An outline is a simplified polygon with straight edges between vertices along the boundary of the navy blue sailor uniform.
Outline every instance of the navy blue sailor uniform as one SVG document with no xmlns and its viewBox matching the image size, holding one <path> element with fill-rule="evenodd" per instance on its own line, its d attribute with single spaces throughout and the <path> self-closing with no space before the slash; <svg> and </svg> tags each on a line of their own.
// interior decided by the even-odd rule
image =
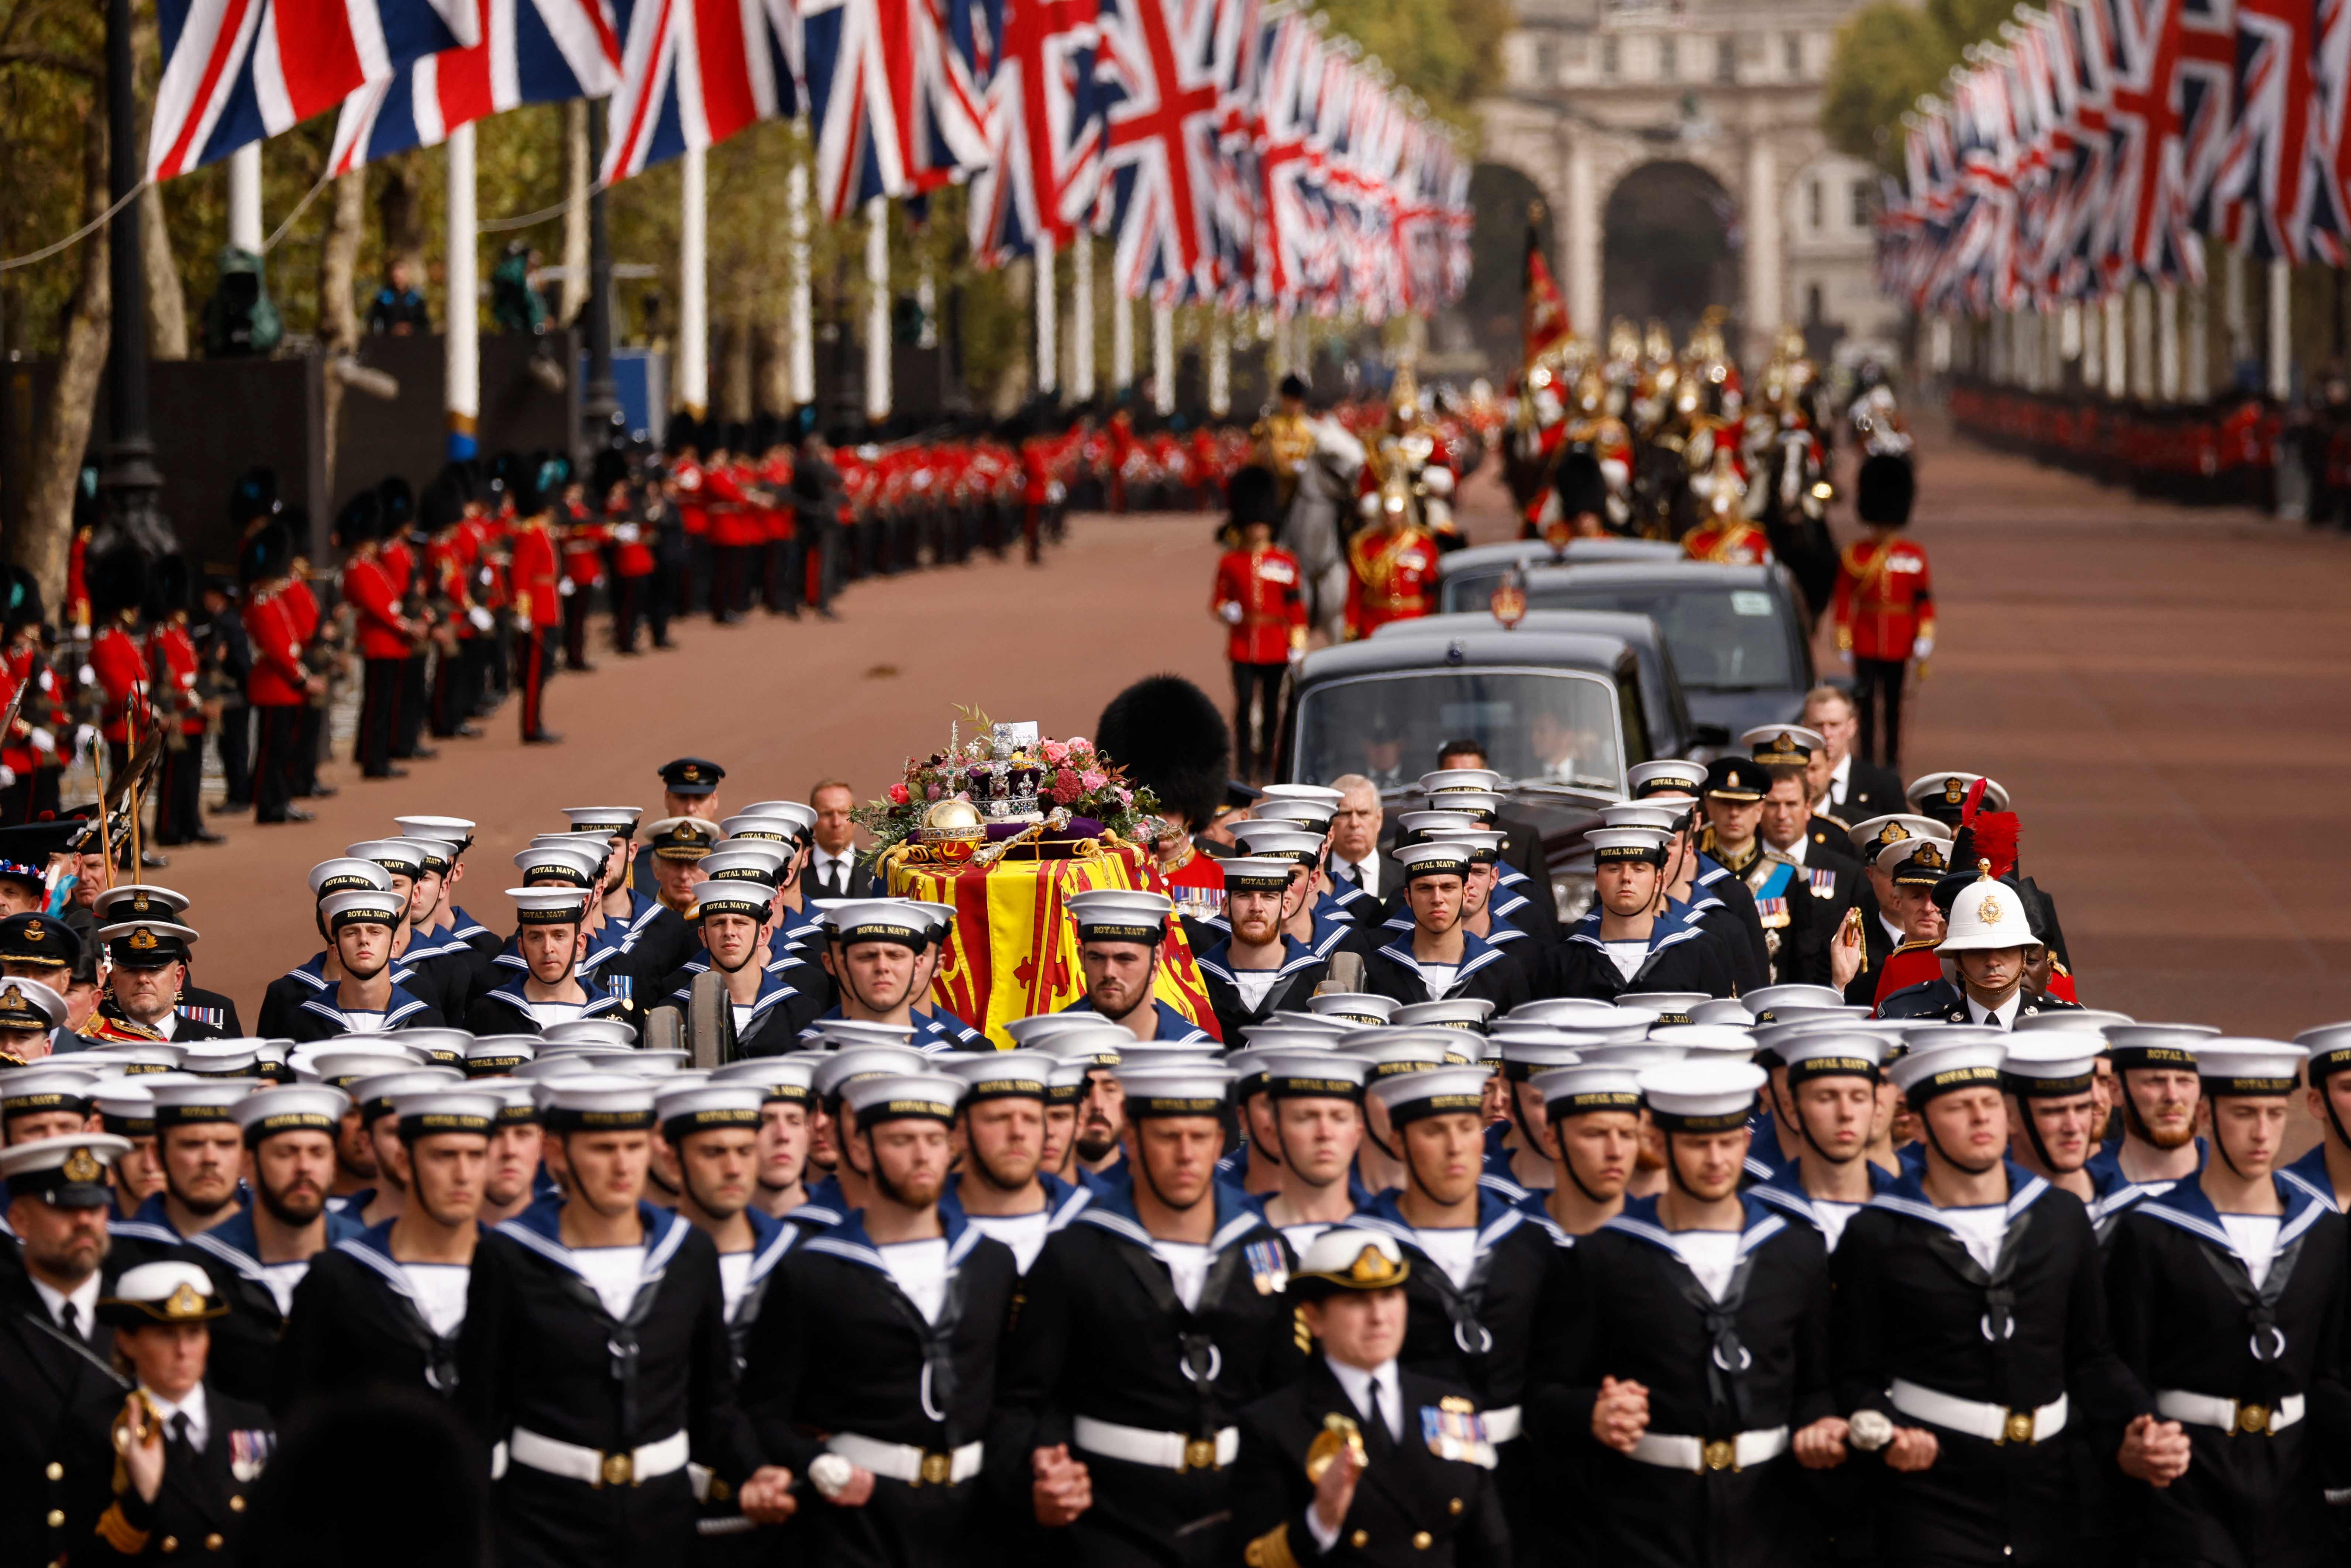
<svg viewBox="0 0 2351 1568">
<path fill-rule="evenodd" d="M 908 1009 L 914 1032 L 909 1040 L 912 1047 L 931 1055 L 945 1051 L 993 1050 L 983 1034 L 945 1009 L 927 1012 L 917 1007 Z M 837 1003 L 807 1021 L 799 1031 L 798 1044 L 809 1043 L 828 1021 L 846 1021 L 846 1014 Z"/>
<path fill-rule="evenodd" d="M 393 1258 L 390 1240 L 393 1219 L 369 1228 L 356 1225 L 316 1257 L 295 1293 L 273 1370 L 272 1408 L 283 1416 L 311 1401 L 372 1388 L 418 1389 L 448 1399 L 455 1393 L 457 1333 L 436 1326 L 406 1266 Z"/>
<path fill-rule="evenodd" d="M 799 1218 L 778 1219 L 754 1205 L 743 1211 L 753 1230 L 753 1246 L 746 1252 L 718 1255 L 726 1325 L 739 1385 L 747 1366 L 749 1342 L 781 1261 L 817 1228 Z M 744 1517 L 729 1489 L 708 1473 L 690 1464 L 688 1474 L 695 1479 L 698 1500 L 693 1562 L 704 1568 L 733 1568 L 764 1561 L 772 1537 L 760 1534 L 762 1527 Z"/>
<path fill-rule="evenodd" d="M 1540 1345 L 1530 1417 L 1538 1437 L 1578 1452 L 1590 1492 L 1594 1559 L 1645 1568 L 1753 1568 L 1814 1562 L 1818 1532 L 1805 1516 L 1806 1492 L 1789 1445 L 1792 1433 L 1834 1412 L 1829 1358 L 1830 1276 L 1821 1234 L 1744 1194 L 1742 1224 L 1719 1280 L 1700 1275 L 1675 1234 L 1660 1224 L 1656 1197 L 1637 1198 L 1569 1251 L 1560 1319 Z M 1649 1425 L 1631 1455 L 1595 1443 L 1591 1419 L 1604 1375 L 1639 1382 L 1649 1390 Z"/>
<path fill-rule="evenodd" d="M 709 1239 L 674 1213 L 640 1203 L 644 1250 L 632 1300 L 620 1312 L 610 1309 L 559 1235 L 560 1200 L 545 1199 L 491 1229 L 476 1249 L 457 1351 L 457 1406 L 494 1453 L 493 1532 L 502 1568 L 674 1568 L 695 1533 L 695 1503 L 689 1458 L 735 1490 L 762 1463 L 750 1427 L 739 1411 L 716 1253 Z"/>
<path fill-rule="evenodd" d="M 468 1009 L 465 1027 L 476 1035 L 539 1034 L 544 1030 L 524 993 L 528 969 L 509 975 L 492 988 L 474 997 Z M 573 1017 L 580 1019 L 607 1018 L 636 1026 L 641 1019 L 637 1009 L 607 988 L 600 978 L 583 972 L 573 975 L 587 999 Z"/>
<path fill-rule="evenodd" d="M 1296 1001 L 1301 1003 L 1328 973 L 1328 963 L 1303 942 L 1284 934 L 1281 962 L 1272 969 L 1243 972 L 1271 977 L 1266 988 L 1251 1002 L 1231 964 L 1230 937 L 1200 954 L 1196 958 L 1224 1042 L 1229 1050 L 1246 1045 L 1248 1030 Z"/>
<path fill-rule="evenodd" d="M 1644 956 L 1628 977 L 1617 964 L 1601 936 L 1603 912 L 1591 909 L 1549 956 L 1546 974 L 1541 982 L 1542 995 L 1611 1000 L 1628 992 L 1667 991 L 1701 992 L 1713 998 L 1731 995 L 1734 983 L 1722 946 L 1689 917 L 1690 905 L 1671 904 L 1654 919 Z"/>
<path fill-rule="evenodd" d="M 1721 933 L 1727 962 L 1730 963 L 1739 995 L 1770 984 L 1770 949 L 1754 896 L 1748 884 L 1703 851 L 1696 854 L 1690 903 L 1693 908 L 1701 907 L 1700 889 L 1719 901 L 1719 908 L 1708 907 L 1702 923 Z"/>
<path fill-rule="evenodd" d="M 446 1027 L 446 1020 L 438 1009 L 409 990 L 396 978 L 379 1023 L 373 1014 L 359 1019 L 337 1006 L 337 987 L 331 983 L 301 1001 L 283 1024 L 282 1038 L 300 1043 L 336 1038 L 349 1034 L 394 1031 L 406 1029 Z"/>
<path fill-rule="evenodd" d="M 1185 1018 L 1183 1014 L 1164 999 L 1154 998 L 1155 1029 L 1152 1040 L 1170 1043 L 1216 1043 L 1214 1038 Z M 1082 997 L 1060 1010 L 1065 1012 L 1091 1012 L 1094 1010 L 1087 998 Z"/>
<path fill-rule="evenodd" d="M 1413 953 L 1411 934 L 1402 934 L 1372 950 L 1365 961 L 1362 989 L 1407 1003 L 1474 998 L 1493 1001 L 1496 1013 L 1506 1013 L 1531 999 L 1533 994 L 1526 971 L 1510 953 L 1465 930 L 1461 957 L 1441 992 L 1431 992 L 1426 969 Z"/>
<path fill-rule="evenodd" d="M 776 1055 L 799 1048 L 799 1030 L 794 1026 L 795 1004 L 805 1001 L 805 994 L 781 973 L 776 965 L 761 971 L 759 989 L 746 1012 L 738 1012 L 734 1029 L 737 1057 Z M 657 1005 L 673 1006 L 680 1009 L 690 1035 L 692 1025 L 692 986 L 695 977 L 710 969 L 706 953 L 664 979 Z M 787 971 L 798 966 L 783 965 L 780 969 Z"/>
<path fill-rule="evenodd" d="M 415 994 L 426 998 L 446 1017 L 463 1017 L 477 981 L 478 956 L 472 946 L 450 931 L 436 929 L 420 936 L 412 926 L 410 944 L 394 960 L 396 970 L 404 970 L 419 983 L 409 986 Z M 404 983 L 400 974 L 395 973 L 395 983 Z"/>
<path fill-rule="evenodd" d="M 1059 1560 L 1097 1568 L 1222 1568 L 1233 1559 L 1231 1468 L 1238 1455 L 1240 1408 L 1295 1378 L 1303 1354 L 1283 1292 L 1293 1260 L 1286 1244 L 1237 1189 L 1215 1185 L 1216 1221 L 1197 1295 L 1188 1305 L 1134 1207 L 1131 1180 L 1102 1181 L 1092 1202 L 1048 1242 L 1022 1282 L 1023 1302 L 1008 1342 L 999 1379 L 1004 1485 L 1025 1487 L 1032 1451 L 1063 1444 L 1089 1468 L 1093 1502 L 1055 1542 Z"/>
<path fill-rule="evenodd" d="M 208 1380 L 237 1397 L 262 1404 L 270 1400 L 280 1339 L 288 1322 L 297 1286 L 284 1286 L 263 1263 L 250 1204 L 218 1226 L 186 1237 L 179 1256 L 205 1269 L 228 1312 L 212 1324 Z M 362 1229 L 355 1216 L 329 1210 L 322 1217 L 329 1249 Z"/>
</svg>

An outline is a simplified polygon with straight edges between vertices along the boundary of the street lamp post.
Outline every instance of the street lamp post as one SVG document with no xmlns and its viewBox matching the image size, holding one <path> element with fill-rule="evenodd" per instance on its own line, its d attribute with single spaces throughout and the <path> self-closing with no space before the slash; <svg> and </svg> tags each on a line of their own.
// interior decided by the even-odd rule
<svg viewBox="0 0 2351 1568">
<path fill-rule="evenodd" d="M 590 290 L 585 313 L 588 328 L 588 367 L 582 408 L 584 455 L 592 462 L 594 454 L 612 439 L 614 416 L 619 411 L 613 367 L 612 269 L 605 193 L 600 183 L 592 187 L 589 197 Z M 606 148 L 608 100 L 599 99 L 590 103 L 590 171 L 601 171 Z"/>
<path fill-rule="evenodd" d="M 169 548 L 169 528 L 157 509 L 161 483 L 150 426 L 145 299 L 141 203 L 130 197 L 141 181 L 132 56 L 131 0 L 107 0 L 107 72 L 110 200 L 116 209 L 110 224 L 110 359 L 108 381 L 109 436 L 103 453 L 99 488 L 106 517 L 115 528 L 152 549 Z"/>
</svg>

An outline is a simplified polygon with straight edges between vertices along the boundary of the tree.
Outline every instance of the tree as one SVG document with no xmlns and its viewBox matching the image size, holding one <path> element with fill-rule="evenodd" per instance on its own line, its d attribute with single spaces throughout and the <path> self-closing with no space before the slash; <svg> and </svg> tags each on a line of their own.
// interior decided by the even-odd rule
<svg viewBox="0 0 2351 1568">
<path fill-rule="evenodd" d="M 1917 9 L 1896 0 L 1882 0 L 1854 14 L 1840 29 L 1822 96 L 1819 125 L 1833 147 L 1851 156 L 1870 161 L 1890 172 L 1900 173 L 1904 159 L 1900 120 L 1920 97 L 1938 92 L 1970 45 L 1994 37 L 2014 8 L 2009 0 L 1931 0 Z"/>
</svg>

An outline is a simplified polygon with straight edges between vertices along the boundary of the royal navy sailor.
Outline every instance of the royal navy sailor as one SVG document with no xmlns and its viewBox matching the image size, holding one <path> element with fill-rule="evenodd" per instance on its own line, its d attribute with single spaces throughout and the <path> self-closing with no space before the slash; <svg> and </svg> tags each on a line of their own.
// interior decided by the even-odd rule
<svg viewBox="0 0 2351 1568">
<path fill-rule="evenodd" d="M 1175 906 L 1165 895 L 1139 890 L 1093 889 L 1070 895 L 1063 902 L 1076 927 L 1080 959 L 1085 979 L 1085 994 L 1063 1010 L 1096 1012 L 1129 1030 L 1138 1040 L 1181 1042 L 1207 1040 L 1211 1038 L 1155 993 L 1167 921 Z"/>
<path fill-rule="evenodd" d="M 1044 1168 L 1045 1129 L 1051 1077 L 1061 1060 L 1037 1048 L 980 1053 L 951 1063 L 946 1070 L 964 1083 L 952 1134 L 960 1168 L 948 1175 L 941 1206 L 959 1208 L 970 1224 L 1011 1249 L 1018 1270 L 1026 1273 L 1051 1233 L 1069 1224 L 1091 1199 L 1091 1191 Z"/>
<path fill-rule="evenodd" d="M 518 913 L 517 946 L 526 966 L 473 998 L 466 1025 L 475 1035 L 513 1033 L 543 1034 L 549 1026 L 587 1019 L 609 1019 L 634 1026 L 635 1010 L 594 976 L 579 970 L 588 940 L 582 925 L 589 896 L 586 890 L 560 886 L 507 889 Z"/>
<path fill-rule="evenodd" d="M 1700 992 L 1711 997 L 1729 996 L 1735 983 L 1729 963 L 1729 945 L 1714 937 L 1694 917 L 1694 906 L 1672 902 L 1666 886 L 1667 865 L 1674 835 L 1658 828 L 1625 826 L 1593 829 L 1587 836 L 1595 855 L 1593 907 L 1552 952 L 1539 984 L 1545 995 L 1610 1001 L 1625 993 L 1661 990 Z"/>
<path fill-rule="evenodd" d="M 2351 1207 L 2351 1134 L 2346 1134 L 2346 1117 L 2351 1117 L 2351 1076 L 2337 1077 L 2351 1067 L 2351 1027 L 2336 1023 L 2304 1031 L 2294 1040 L 2307 1053 L 2305 1106 L 2312 1119 L 2319 1123 L 2322 1135 L 2312 1149 L 2281 1171 L 2286 1180 L 2302 1186 L 2340 1209 Z"/>
<path fill-rule="evenodd" d="M 1530 999 L 1529 978 L 1516 960 L 1462 926 L 1464 888 L 1471 869 L 1471 852 L 1467 844 L 1443 841 L 1423 842 L 1398 849 L 1394 856 L 1413 929 L 1396 935 L 1367 955 L 1364 968 L 1363 988 L 1406 1003 L 1468 998 L 1486 999 L 1504 1012 Z"/>
<path fill-rule="evenodd" d="M 1236 1049 L 1248 1043 L 1249 1030 L 1297 998 L 1310 995 L 1327 972 L 1327 962 L 1284 927 L 1314 887 L 1311 877 L 1298 877 L 1290 860 L 1238 855 L 1219 862 L 1226 894 L 1222 915 L 1230 935 L 1200 955 L 1197 961 L 1226 1044 Z"/>
<path fill-rule="evenodd" d="M 1895 1176 L 1868 1157 L 1888 1042 L 1880 1033 L 1826 1026 L 1780 1039 L 1774 1046 L 1786 1071 L 1786 1092 L 1782 1103 L 1800 1140 L 1797 1155 L 1750 1189 L 1752 1197 L 1818 1229 L 1827 1252 L 1834 1252 L 1850 1219 L 1878 1193 L 1893 1186 Z"/>
<path fill-rule="evenodd" d="M 391 953 L 395 935 L 406 925 L 406 899 L 392 891 L 359 890 L 330 894 L 319 904 L 319 915 L 328 931 L 340 980 L 303 999 L 286 1019 L 286 1038 L 300 1043 L 347 1035 L 446 1028 L 446 1021 L 438 1009 L 401 985 Z"/>
</svg>

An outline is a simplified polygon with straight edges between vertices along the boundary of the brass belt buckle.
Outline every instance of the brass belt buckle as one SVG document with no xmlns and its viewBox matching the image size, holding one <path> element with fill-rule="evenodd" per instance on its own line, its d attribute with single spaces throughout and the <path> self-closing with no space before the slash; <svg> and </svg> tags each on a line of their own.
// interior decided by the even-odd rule
<svg viewBox="0 0 2351 1568">
<path fill-rule="evenodd" d="M 634 1468 L 632 1453 L 619 1452 L 604 1455 L 601 1463 L 601 1485 L 613 1487 L 634 1484 Z"/>
<path fill-rule="evenodd" d="M 2011 1410 L 2006 1415 L 2001 1442 L 2006 1443 L 2031 1444 L 2035 1441 L 2035 1416 L 2032 1411 Z"/>
<path fill-rule="evenodd" d="M 2238 1431 L 2246 1435 L 2272 1436 L 2273 1414 L 2269 1407 L 2258 1403 L 2240 1403 L 2237 1409 L 2235 1425 Z"/>
<path fill-rule="evenodd" d="M 1196 1438 L 1186 1441 L 1184 1455 L 1184 1469 L 1188 1470 L 1213 1469 L 1217 1468 L 1217 1445 L 1213 1439 Z"/>
<path fill-rule="evenodd" d="M 1705 1469 L 1710 1471 L 1737 1470 L 1735 1443 L 1729 1439 L 1717 1439 L 1704 1443 L 1700 1454 Z"/>
<path fill-rule="evenodd" d="M 949 1481 L 951 1474 L 951 1457 L 944 1453 L 925 1453 L 921 1459 L 917 1484 L 941 1485 Z"/>
</svg>

